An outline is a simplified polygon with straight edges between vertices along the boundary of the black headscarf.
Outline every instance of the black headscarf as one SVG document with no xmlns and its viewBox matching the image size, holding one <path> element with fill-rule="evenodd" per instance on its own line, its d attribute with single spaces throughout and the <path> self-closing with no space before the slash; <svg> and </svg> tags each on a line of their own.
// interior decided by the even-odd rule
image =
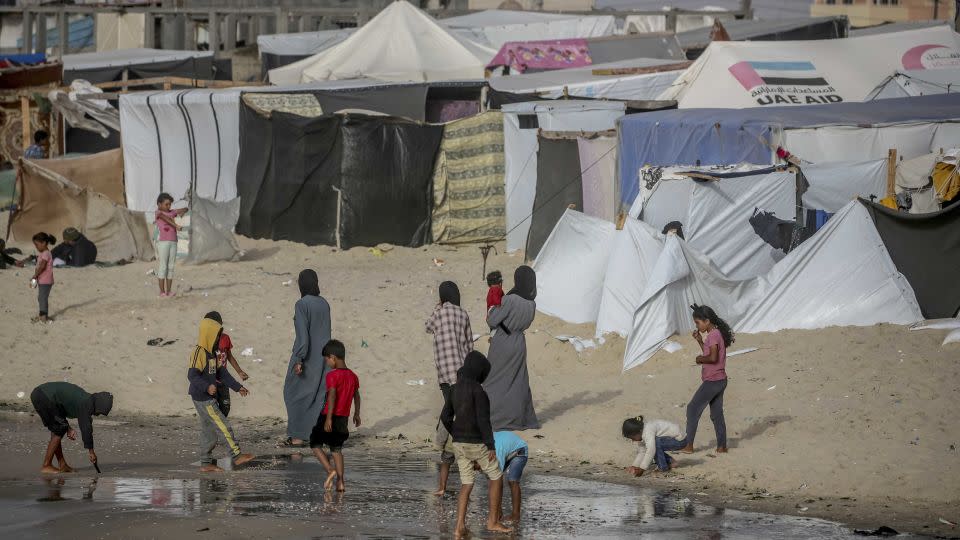
<svg viewBox="0 0 960 540">
<path fill-rule="evenodd" d="M 111 393 L 107 392 L 97 392 L 92 395 L 94 405 L 92 414 L 105 416 L 109 414 L 112 409 L 113 403 L 113 397 Z"/>
<path fill-rule="evenodd" d="M 472 351 L 465 357 L 463 366 L 458 371 L 458 380 L 469 379 L 482 384 L 487 377 L 491 369 L 488 359 L 480 351 Z"/>
<path fill-rule="evenodd" d="M 678 221 L 673 221 L 666 224 L 662 230 L 662 234 L 666 235 L 670 230 L 676 230 L 675 234 L 681 238 L 685 240 L 682 228 L 682 223 Z"/>
<path fill-rule="evenodd" d="M 320 294 L 318 277 L 315 271 L 311 269 L 305 269 L 298 275 L 298 284 L 301 295 L 302 298 L 308 295 L 319 296 Z"/>
<path fill-rule="evenodd" d="M 212 311 L 207 313 L 204 317 L 204 318 L 213 320 L 222 325 L 223 323 L 221 315 L 216 311 Z"/>
<path fill-rule="evenodd" d="M 451 281 L 445 281 L 440 284 L 439 289 L 439 299 L 441 304 L 448 302 L 457 306 L 460 306 L 461 297 L 460 296 L 460 292 L 457 285 Z"/>
<path fill-rule="evenodd" d="M 514 275 L 514 286 L 507 294 L 512 294 L 517 295 L 527 300 L 533 301 L 536 297 L 537 292 L 536 279 L 536 273 L 531 267 L 524 265 L 517 268 Z"/>
</svg>

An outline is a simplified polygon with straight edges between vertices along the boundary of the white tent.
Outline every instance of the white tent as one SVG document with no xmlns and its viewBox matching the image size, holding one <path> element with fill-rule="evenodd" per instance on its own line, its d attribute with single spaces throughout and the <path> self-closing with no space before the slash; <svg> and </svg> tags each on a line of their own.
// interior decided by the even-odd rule
<svg viewBox="0 0 960 540">
<path fill-rule="evenodd" d="M 342 79 L 371 78 L 393 81 L 429 81 L 483 78 L 486 62 L 496 54 L 496 50 L 453 35 L 424 12 L 404 0 L 397 0 L 342 42 L 311 57 L 270 71 L 269 78 L 273 84 L 293 84 L 304 82 Z"/>
<path fill-rule="evenodd" d="M 548 40 L 578 38 L 588 38 L 610 36 L 616 34 L 616 19 L 610 15 L 586 16 L 540 13 L 525 11 L 488 10 L 481 12 L 439 20 L 440 24 L 461 37 L 499 50 L 505 43 L 515 41 Z"/>
<path fill-rule="evenodd" d="M 769 42 L 713 42 L 661 98 L 677 100 L 680 108 L 707 108 L 712 107 L 739 108 L 763 106 L 836 103 L 842 101 L 862 101 L 884 79 L 897 70 L 956 68 L 960 63 L 960 36 L 945 26 L 897 33 L 848 39 Z"/>
<path fill-rule="evenodd" d="M 625 106 L 624 102 L 600 101 L 547 101 L 503 105 L 504 127 L 505 175 L 507 245 L 509 252 L 525 247 L 536 192 L 537 176 L 538 128 L 547 131 L 603 131 L 615 128 L 616 119 L 625 115 Z"/>
<path fill-rule="evenodd" d="M 948 93 L 960 91 L 960 68 L 950 68 L 914 70 L 899 70 L 884 81 L 867 96 L 866 101 L 881 99 L 917 96 Z"/>
<path fill-rule="evenodd" d="M 676 66 L 678 61 L 672 60 L 639 58 L 576 68 L 535 72 L 493 77 L 489 80 L 492 87 L 500 91 L 515 93 L 536 93 L 545 98 L 554 99 L 561 97 L 565 90 L 568 95 L 582 97 L 627 100 L 654 100 L 668 88 L 683 71 L 679 69 L 651 73 L 629 74 L 611 74 L 597 75 L 593 73 L 598 70 L 615 70 L 625 68 L 650 68 L 660 66 Z"/>
</svg>

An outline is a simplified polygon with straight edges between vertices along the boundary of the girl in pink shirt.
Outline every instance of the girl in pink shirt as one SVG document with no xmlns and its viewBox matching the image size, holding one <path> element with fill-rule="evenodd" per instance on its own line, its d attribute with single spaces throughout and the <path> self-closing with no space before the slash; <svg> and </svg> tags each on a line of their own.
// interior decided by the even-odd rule
<svg viewBox="0 0 960 540">
<path fill-rule="evenodd" d="M 173 197 L 166 193 L 161 193 L 157 199 L 157 210 L 155 214 L 155 222 L 158 232 L 158 238 L 156 247 L 158 264 L 156 272 L 160 290 L 159 297 L 171 297 L 175 295 L 172 288 L 173 284 L 173 275 L 177 252 L 177 233 L 181 228 L 174 220 L 187 212 L 187 208 L 172 209 Z"/>
<path fill-rule="evenodd" d="M 49 246 L 56 243 L 56 238 L 46 232 L 39 232 L 33 236 L 32 240 L 38 253 L 36 270 L 31 282 L 36 281 L 38 292 L 39 315 L 31 320 L 34 322 L 48 322 L 48 301 L 51 290 L 54 283 L 53 270 L 53 261 Z"/>
<path fill-rule="evenodd" d="M 710 417 L 713 422 L 717 438 L 717 453 L 727 453 L 726 429 L 723 408 L 723 397 L 727 384 L 727 376 L 725 371 L 726 355 L 726 348 L 734 342 L 734 335 L 729 325 L 708 306 L 693 304 L 692 308 L 694 322 L 696 326 L 693 336 L 702 349 L 702 354 L 696 358 L 696 363 L 702 366 L 701 373 L 702 383 L 687 406 L 686 447 L 681 450 L 686 453 L 693 453 L 694 445 L 699 419 L 708 404 L 710 408 Z M 706 339 L 701 335 L 706 333 Z"/>
</svg>

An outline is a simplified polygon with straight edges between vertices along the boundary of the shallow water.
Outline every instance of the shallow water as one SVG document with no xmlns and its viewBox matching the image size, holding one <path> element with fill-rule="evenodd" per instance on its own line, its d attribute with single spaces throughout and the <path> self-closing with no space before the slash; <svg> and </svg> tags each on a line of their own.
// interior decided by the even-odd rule
<svg viewBox="0 0 960 540">
<path fill-rule="evenodd" d="M 254 516 L 301 521 L 314 520 L 328 531 L 368 538 L 392 537 L 431 538 L 450 535 L 455 515 L 456 470 L 452 473 L 450 494 L 441 499 L 430 495 L 436 481 L 436 465 L 422 458 L 378 459 L 368 456 L 355 458 L 347 454 L 347 493 L 328 493 L 322 489 L 323 471 L 314 458 L 291 459 L 287 456 L 262 456 L 242 471 L 218 475 L 199 475 L 190 467 L 159 472 L 156 478 L 103 476 L 98 479 L 70 474 L 63 477 L 0 483 L 0 537 L 13 538 L 42 535 L 45 526 L 61 518 L 106 514 L 116 518 L 130 511 L 153 512 L 152 520 L 162 525 L 164 517 Z M 523 480 L 523 518 L 518 532 L 521 536 L 538 538 L 595 537 L 613 538 L 704 539 L 770 538 L 857 538 L 848 527 L 817 519 L 752 513 L 705 506 L 678 496 L 635 487 L 549 475 L 528 473 Z M 486 512 L 485 482 L 478 482 L 471 507 L 471 529 L 480 532 Z M 509 494 L 505 493 L 504 510 L 509 511 Z"/>
</svg>

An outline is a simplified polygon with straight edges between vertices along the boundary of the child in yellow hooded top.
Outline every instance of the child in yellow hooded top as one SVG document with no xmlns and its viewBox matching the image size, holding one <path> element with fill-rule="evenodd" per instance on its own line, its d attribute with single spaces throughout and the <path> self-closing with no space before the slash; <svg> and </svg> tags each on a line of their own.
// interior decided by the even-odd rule
<svg viewBox="0 0 960 540">
<path fill-rule="evenodd" d="M 217 399 L 217 382 L 222 383 L 245 398 L 248 394 L 248 390 L 231 376 L 228 370 L 218 364 L 216 350 L 222 331 L 222 320 L 220 314 L 214 311 L 207 314 L 200 323 L 198 344 L 193 352 L 188 370 L 189 392 L 198 413 L 201 433 L 199 450 L 201 461 L 201 472 L 223 472 L 215 463 L 212 454 L 220 438 L 224 440 L 231 453 L 234 465 L 242 465 L 253 459 L 253 455 L 241 453 L 240 447 L 234 436 L 232 428 L 226 418 L 219 409 Z"/>
</svg>

